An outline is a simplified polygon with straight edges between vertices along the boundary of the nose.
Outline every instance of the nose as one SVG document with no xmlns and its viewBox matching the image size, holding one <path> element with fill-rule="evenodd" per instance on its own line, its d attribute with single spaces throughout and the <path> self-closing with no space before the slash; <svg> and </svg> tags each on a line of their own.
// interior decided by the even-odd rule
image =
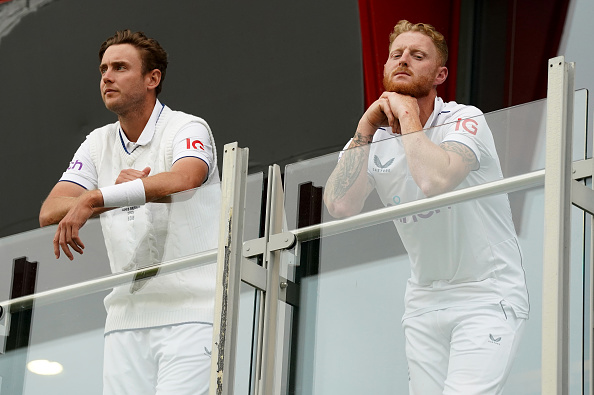
<svg viewBox="0 0 594 395">
<path fill-rule="evenodd" d="M 113 81 L 110 70 L 108 67 L 103 73 L 101 77 L 101 81 L 104 83 L 110 82 L 114 82 Z"/>
<path fill-rule="evenodd" d="M 401 55 L 401 56 L 399 60 L 399 65 L 404 66 L 408 66 L 408 64 L 410 60 L 410 55 L 408 51 L 404 51 Z"/>
</svg>

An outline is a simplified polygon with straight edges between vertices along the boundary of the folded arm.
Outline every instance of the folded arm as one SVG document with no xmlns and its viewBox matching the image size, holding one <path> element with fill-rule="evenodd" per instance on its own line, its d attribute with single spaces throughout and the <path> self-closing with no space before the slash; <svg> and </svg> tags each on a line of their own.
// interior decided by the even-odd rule
<svg viewBox="0 0 594 395">
<path fill-rule="evenodd" d="M 99 189 L 87 191 L 82 187 L 76 184 L 68 182 L 59 182 L 52 190 L 42 206 L 40 213 L 40 225 L 43 226 L 58 223 L 58 227 L 53 241 L 56 258 L 60 257 L 60 248 L 71 261 L 73 257 L 70 247 L 79 254 L 83 253 L 84 245 L 79 236 L 79 230 L 89 218 L 111 209 L 105 207 L 102 193 Z M 122 170 L 115 184 L 121 184 L 141 178 L 143 184 L 146 202 L 154 201 L 170 194 L 198 187 L 203 183 L 208 174 L 208 167 L 204 161 L 193 157 L 186 157 L 175 162 L 170 171 L 148 176 L 150 167 L 141 171 L 130 169 Z"/>
<path fill-rule="evenodd" d="M 390 118 L 398 120 L 398 124 L 401 134 L 408 166 L 413 179 L 425 196 L 432 196 L 453 190 L 465 179 L 471 170 L 478 168 L 478 161 L 473 151 L 464 144 L 452 141 L 445 141 L 438 145 L 431 141 L 422 130 L 418 107 L 414 98 L 394 93 L 385 93 L 381 96 L 388 102 L 388 111 L 393 112 Z"/>
</svg>

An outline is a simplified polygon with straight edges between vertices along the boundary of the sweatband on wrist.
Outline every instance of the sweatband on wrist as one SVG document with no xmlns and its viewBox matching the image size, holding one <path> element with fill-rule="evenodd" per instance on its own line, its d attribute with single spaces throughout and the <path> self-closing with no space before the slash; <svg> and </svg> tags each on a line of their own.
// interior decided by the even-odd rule
<svg viewBox="0 0 594 395">
<path fill-rule="evenodd" d="M 104 207 L 123 207 L 141 205 L 146 204 L 146 197 L 143 183 L 141 179 L 135 179 L 135 180 L 116 185 L 99 188 L 103 196 Z"/>
</svg>

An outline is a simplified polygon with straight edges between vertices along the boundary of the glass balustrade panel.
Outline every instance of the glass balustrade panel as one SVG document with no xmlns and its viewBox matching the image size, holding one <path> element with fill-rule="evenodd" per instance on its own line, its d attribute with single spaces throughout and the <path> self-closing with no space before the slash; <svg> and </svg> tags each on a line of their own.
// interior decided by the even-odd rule
<svg viewBox="0 0 594 395">
<path fill-rule="evenodd" d="M 5 262 L 2 290 L 4 311 L 10 311 L 10 320 L 13 326 L 7 336 L 0 336 L 1 351 L 0 360 L 1 393 L 21 394 L 101 394 L 104 353 L 104 335 L 128 329 L 197 323 L 211 329 L 213 321 L 221 190 L 218 183 L 172 195 L 159 201 L 140 206 L 117 209 L 100 220 L 91 220 L 82 228 L 81 237 L 86 247 L 82 256 L 75 252 L 73 261 L 66 259 L 63 252 L 57 261 L 53 254 L 54 226 L 1 239 L 0 246 L 5 256 L 16 258 L 16 265 L 25 265 L 21 257 L 37 264 L 35 295 L 12 305 L 11 291 L 19 287 L 18 269 L 13 272 L 12 262 Z M 61 372 L 54 375 L 36 373 L 34 365 L 61 366 Z M 210 363 L 213 342 L 209 339 L 196 354 Z M 102 226 L 112 231 L 102 233 Z M 130 225 L 136 231 L 127 231 Z"/>
<path fill-rule="evenodd" d="M 404 153 L 405 142 L 402 136 L 396 135 L 362 148 L 357 148 L 289 165 L 285 171 L 286 215 L 288 226 L 305 239 L 294 252 L 293 262 L 300 291 L 299 305 L 285 325 L 290 325 L 290 342 L 280 343 L 290 348 L 286 372 L 277 373 L 289 394 L 362 393 L 407 393 L 409 377 L 402 317 L 410 315 L 412 295 L 406 293 L 412 263 L 413 284 L 428 280 L 435 287 L 447 287 L 459 281 L 464 285 L 463 272 L 452 272 L 435 265 L 448 256 L 463 260 L 473 256 L 478 263 L 494 259 L 479 248 L 484 217 L 499 223 L 485 235 L 491 244 L 503 243 L 503 232 L 495 230 L 502 226 L 510 231 L 521 252 L 513 258 L 515 270 L 508 285 L 492 283 L 493 295 L 507 287 L 527 288 L 527 297 L 510 296 L 518 316 L 524 316 L 529 301 L 529 316 L 503 393 L 539 394 L 541 383 L 542 280 L 544 209 L 544 190 L 542 186 L 532 186 L 526 189 L 433 206 L 415 212 L 407 209 L 413 202 L 426 203 L 424 193 L 416 186 L 418 173 L 411 169 Z M 419 132 L 429 139 L 446 132 L 452 141 L 466 143 L 481 155 L 479 162 L 488 171 L 470 170 L 474 177 L 465 179 L 455 189 L 460 190 L 543 169 L 544 163 L 546 104 L 544 100 L 468 119 L 460 119 L 449 125 Z M 321 193 L 328 193 L 328 180 L 341 162 L 352 164 L 363 156 L 361 167 L 376 186 L 364 203 L 357 201 L 356 210 L 339 212 L 346 220 L 337 222 L 326 203 L 316 210 L 302 201 L 309 183 Z M 571 393 L 581 393 L 582 374 L 583 296 L 583 242 L 572 246 L 570 333 Z M 584 134 L 583 111 L 577 109 L 573 143 L 573 160 L 584 159 Z M 572 213 L 572 232 L 580 241 L 584 232 L 578 209 Z M 317 216 L 322 224 L 318 233 L 307 230 L 300 218 Z M 393 217 L 375 216 L 365 223 L 366 214 L 388 213 L 384 207 L 401 208 Z M 587 109 L 585 92 L 576 92 L 576 108 Z M 418 262 L 436 261 L 430 271 L 420 271 L 413 266 Z M 469 307 L 476 305 L 476 298 L 469 298 L 462 305 Z M 299 255 L 310 248 L 314 250 L 306 260 Z M 442 303 L 450 296 L 443 294 L 434 303 Z M 481 134 L 485 127 L 490 130 L 492 139 Z M 499 336 L 492 332 L 490 342 L 497 343 Z M 339 185 L 342 193 L 352 180 Z M 399 180 L 392 183 L 381 179 L 386 178 Z M 473 217 L 463 214 L 474 209 Z M 350 174 L 346 167 L 340 174 Z"/>
</svg>

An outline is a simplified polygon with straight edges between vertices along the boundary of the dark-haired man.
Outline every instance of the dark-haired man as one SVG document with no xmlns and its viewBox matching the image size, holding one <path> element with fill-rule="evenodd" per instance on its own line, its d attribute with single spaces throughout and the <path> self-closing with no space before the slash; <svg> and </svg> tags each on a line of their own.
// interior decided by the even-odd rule
<svg viewBox="0 0 594 395">
<path fill-rule="evenodd" d="M 529 311 L 528 299 L 521 253 L 511 216 L 507 194 L 487 197 L 397 219 L 394 222 L 410 258 L 411 276 L 407 284 L 403 322 L 410 381 L 410 394 L 417 395 L 501 394 Z M 480 110 L 437 98 L 436 87 L 446 80 L 449 71 L 445 68 L 448 52 L 444 37 L 430 25 L 400 21 L 390 36 L 390 53 L 384 68 L 384 92 L 364 113 L 352 138 L 327 183 L 323 199 L 333 217 L 343 217 L 358 213 L 371 190 L 375 188 L 385 205 L 395 205 L 503 178 L 492 135 Z"/>
<path fill-rule="evenodd" d="M 124 30 L 107 39 L 100 47 L 100 92 L 106 107 L 118 116 L 118 121 L 91 132 L 75 154 L 72 162 L 43 204 L 40 214 L 40 226 L 58 223 L 53 243 L 56 259 L 63 253 L 72 260 L 73 250 L 82 255 L 84 246 L 78 231 L 92 215 L 101 214 L 101 221 L 112 272 L 128 271 L 157 264 L 167 257 L 176 257 L 176 252 L 198 252 L 216 247 L 217 225 L 206 218 L 216 219 L 216 206 L 220 198 L 219 180 L 214 139 L 207 123 L 200 118 L 170 109 L 157 99 L 165 76 L 168 61 L 166 53 L 157 41 L 139 32 Z M 116 287 L 106 298 L 107 319 L 105 330 L 104 394 L 204 394 L 208 392 L 214 299 L 215 267 L 210 265 L 176 273 L 139 278 L 129 286 Z M 170 194 L 202 186 L 201 190 L 211 190 L 211 199 L 185 207 L 185 223 L 172 223 L 173 207 L 154 201 Z"/>
</svg>

